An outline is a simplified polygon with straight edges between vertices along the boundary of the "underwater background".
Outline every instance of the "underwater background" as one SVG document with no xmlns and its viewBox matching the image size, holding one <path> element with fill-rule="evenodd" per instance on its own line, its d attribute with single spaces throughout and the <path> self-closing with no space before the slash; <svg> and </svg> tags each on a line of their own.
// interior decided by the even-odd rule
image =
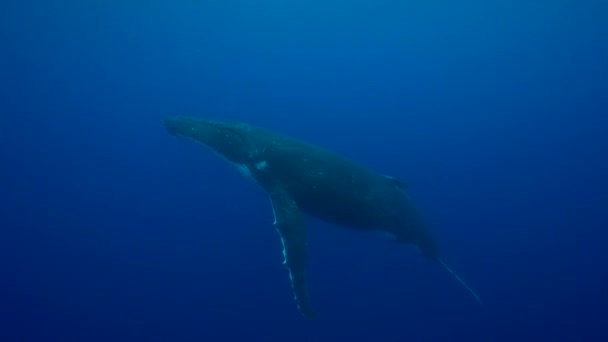
<svg viewBox="0 0 608 342">
<path fill-rule="evenodd" d="M 608 341 L 608 2 L 599 0 L 509 1 L 359 0 L 55 1 L 12 0 L 0 3 L 0 341 Z M 207 149 L 167 134 L 161 121 L 171 114 L 246 121 L 335 150 L 379 172 L 404 180 L 409 192 L 437 236 L 447 263 L 477 291 L 484 303 L 481 308 L 448 273 L 409 248 L 384 239 L 309 219 L 309 288 L 319 319 L 304 321 L 296 311 L 267 194 Z"/>
</svg>

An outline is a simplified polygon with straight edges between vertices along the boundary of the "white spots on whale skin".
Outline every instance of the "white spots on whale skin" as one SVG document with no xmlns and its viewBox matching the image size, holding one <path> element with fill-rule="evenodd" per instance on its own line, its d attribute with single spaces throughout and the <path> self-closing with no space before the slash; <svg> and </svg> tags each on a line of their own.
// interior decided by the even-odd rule
<svg viewBox="0 0 608 342">
<path fill-rule="evenodd" d="M 265 170 L 263 169 L 267 168 L 268 164 L 267 162 L 263 160 L 264 161 L 260 161 L 255 164 L 255 168 L 258 170 Z"/>
<path fill-rule="evenodd" d="M 300 297 L 299 299 L 296 283 L 295 283 L 292 270 L 288 263 L 287 248 L 285 240 L 280 230 L 277 225 L 278 221 L 274 206 L 275 205 L 271 205 L 272 209 L 274 218 L 274 224 L 275 229 L 278 233 L 283 248 L 282 250 L 283 260 L 283 264 L 287 269 L 289 278 L 293 293 L 295 303 L 297 307 L 300 312 L 302 311 L 301 302 Z M 271 201 L 272 203 L 272 198 Z"/>
<path fill-rule="evenodd" d="M 273 225 L 276 225 L 277 224 L 277 220 L 276 213 L 274 209 L 274 206 L 271 205 L 271 206 L 273 213 L 274 220 Z"/>
<path fill-rule="evenodd" d="M 260 151 L 257 147 L 252 149 L 251 149 L 248 154 L 250 159 L 255 159 L 266 152 L 266 148 L 265 147 Z"/>
<path fill-rule="evenodd" d="M 297 294 L 295 290 L 296 289 L 296 285 L 293 278 L 292 272 L 288 265 L 287 264 L 287 254 L 285 242 L 279 230 L 277 229 L 278 232 L 281 239 L 281 241 L 283 248 L 282 252 L 284 260 L 283 261 L 283 265 L 287 266 L 288 274 L 294 295 L 294 299 L 298 308 L 298 310 L 301 310 L 300 303 L 300 301 Z M 275 224 L 276 222 L 276 214 L 275 216 Z M 273 212 L 274 214 L 274 210 L 273 208 Z"/>
<path fill-rule="evenodd" d="M 239 170 L 240 171 L 246 176 L 252 178 L 254 178 L 252 174 L 250 169 L 244 164 L 234 164 Z"/>
<path fill-rule="evenodd" d="M 281 236 L 281 241 L 283 248 L 282 253 L 284 258 L 283 263 L 283 265 L 287 265 L 287 256 L 285 242 L 283 238 Z M 291 271 L 289 271 L 290 275 L 290 280 L 291 278 Z"/>
</svg>

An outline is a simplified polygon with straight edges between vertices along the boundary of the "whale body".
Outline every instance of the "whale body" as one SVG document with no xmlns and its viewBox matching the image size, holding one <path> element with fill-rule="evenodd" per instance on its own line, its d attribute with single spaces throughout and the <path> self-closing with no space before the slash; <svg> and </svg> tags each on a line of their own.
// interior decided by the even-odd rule
<svg viewBox="0 0 608 342">
<path fill-rule="evenodd" d="M 392 237 L 397 241 L 416 246 L 424 256 L 441 264 L 464 285 L 479 302 L 477 295 L 455 274 L 443 263 L 437 242 L 410 198 L 406 193 L 406 184 L 398 179 L 377 173 L 350 159 L 322 147 L 242 122 L 201 119 L 190 117 L 171 117 L 164 120 L 164 126 L 171 135 L 184 137 L 207 146 L 255 180 L 269 195 L 274 215 L 274 227 L 280 235 L 283 247 L 284 263 L 288 271 L 297 307 L 304 317 L 311 318 L 315 316 L 307 290 L 306 271 L 307 238 L 305 216 L 310 215 L 334 224 L 358 230 L 376 231 Z"/>
</svg>

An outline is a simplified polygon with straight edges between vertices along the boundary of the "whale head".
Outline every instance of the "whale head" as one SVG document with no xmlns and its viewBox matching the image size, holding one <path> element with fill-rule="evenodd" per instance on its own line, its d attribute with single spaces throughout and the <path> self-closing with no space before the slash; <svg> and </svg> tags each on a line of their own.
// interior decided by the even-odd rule
<svg viewBox="0 0 608 342">
<path fill-rule="evenodd" d="M 173 135 L 188 138 L 204 145 L 210 148 L 227 159 L 232 162 L 239 163 L 245 158 L 249 143 L 247 138 L 248 134 L 251 129 L 249 125 L 239 122 L 198 119 L 187 117 L 170 117 L 165 119 L 163 123 L 168 132 Z"/>
</svg>

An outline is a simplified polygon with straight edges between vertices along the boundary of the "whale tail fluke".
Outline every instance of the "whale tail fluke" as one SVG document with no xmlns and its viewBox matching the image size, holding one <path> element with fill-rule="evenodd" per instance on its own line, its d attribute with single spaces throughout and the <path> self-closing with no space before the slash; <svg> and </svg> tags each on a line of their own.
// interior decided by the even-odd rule
<svg viewBox="0 0 608 342">
<path fill-rule="evenodd" d="M 484 305 L 483 304 L 480 298 L 474 290 L 457 274 L 441 260 L 439 260 L 439 262 L 443 267 L 446 270 L 471 294 L 477 302 L 480 305 Z"/>
</svg>

